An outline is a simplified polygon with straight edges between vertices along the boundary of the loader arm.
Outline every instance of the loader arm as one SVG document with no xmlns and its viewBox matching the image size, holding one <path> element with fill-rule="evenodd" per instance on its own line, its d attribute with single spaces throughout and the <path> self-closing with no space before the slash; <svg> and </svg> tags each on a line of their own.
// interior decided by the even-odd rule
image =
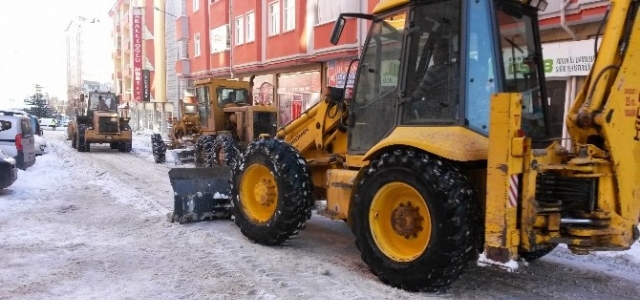
<svg viewBox="0 0 640 300">
<path fill-rule="evenodd" d="M 277 138 L 284 139 L 302 153 L 308 152 L 310 150 L 319 150 L 323 151 L 330 150 L 329 152 L 342 154 L 346 154 L 346 143 L 334 143 L 339 135 L 343 135 L 346 137 L 346 122 L 348 114 L 348 104 L 341 99 L 335 99 L 326 95 L 323 99 L 310 108 L 297 118 L 279 129 L 277 133 Z M 329 150 L 329 145 L 333 146 Z M 304 157 L 312 157 L 312 155 L 306 156 Z"/>
<path fill-rule="evenodd" d="M 594 152 L 602 151 L 602 158 L 610 163 L 613 171 L 612 188 L 614 197 L 602 197 L 601 205 L 609 206 L 624 219 L 635 224 L 640 216 L 640 146 L 640 74 L 637 70 L 640 60 L 640 23 L 637 18 L 640 1 L 628 0 L 613 0 L 604 21 L 602 42 L 597 54 L 595 63 L 586 81 L 569 112 L 566 122 L 576 152 L 581 151 L 583 145 L 590 144 L 596 148 Z"/>
</svg>

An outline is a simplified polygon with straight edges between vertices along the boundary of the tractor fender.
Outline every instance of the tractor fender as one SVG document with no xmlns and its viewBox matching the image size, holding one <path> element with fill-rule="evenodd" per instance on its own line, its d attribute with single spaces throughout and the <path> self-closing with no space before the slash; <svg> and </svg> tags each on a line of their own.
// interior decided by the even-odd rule
<svg viewBox="0 0 640 300">
<path fill-rule="evenodd" d="M 450 160 L 462 162 L 487 160 L 489 147 L 488 138 L 480 134 L 463 127 L 457 126 L 452 126 L 448 127 L 397 127 L 385 138 L 373 147 L 364 155 L 363 160 L 368 161 L 380 155 L 390 149 L 400 147 L 398 146 L 412 147 Z"/>
</svg>

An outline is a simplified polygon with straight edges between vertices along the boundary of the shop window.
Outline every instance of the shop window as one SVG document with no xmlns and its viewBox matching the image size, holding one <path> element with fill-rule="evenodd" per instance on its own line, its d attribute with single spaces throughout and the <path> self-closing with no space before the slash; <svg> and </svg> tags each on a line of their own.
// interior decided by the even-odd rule
<svg viewBox="0 0 640 300">
<path fill-rule="evenodd" d="M 546 81 L 546 87 L 549 104 L 548 108 L 549 112 L 549 117 L 551 137 L 556 138 L 562 137 L 562 135 L 564 124 L 565 107 L 566 95 L 566 81 L 562 80 L 557 81 Z"/>
<path fill-rule="evenodd" d="M 277 104 L 279 109 L 278 114 L 278 125 L 282 126 L 299 117 L 302 113 L 310 108 L 318 102 L 320 98 L 321 80 L 321 76 L 319 71 L 302 72 L 285 74 L 280 74 L 278 78 Z"/>
</svg>

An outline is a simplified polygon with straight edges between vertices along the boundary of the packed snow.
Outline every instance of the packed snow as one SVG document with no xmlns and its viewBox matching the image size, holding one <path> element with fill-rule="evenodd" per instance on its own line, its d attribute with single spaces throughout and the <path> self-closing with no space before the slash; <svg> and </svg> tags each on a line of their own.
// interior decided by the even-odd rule
<svg viewBox="0 0 640 300">
<path fill-rule="evenodd" d="M 440 293 L 411 293 L 385 285 L 369 272 L 354 245 L 354 238 L 346 224 L 314 215 L 300 235 L 283 246 L 267 247 L 250 242 L 230 220 L 223 220 L 185 224 L 169 223 L 165 215 L 173 209 L 173 195 L 167 173 L 174 163 L 154 164 L 150 148 L 150 131 L 134 134 L 134 153 L 121 153 L 104 145 L 92 145 L 90 153 L 76 153 L 62 130 L 45 132 L 49 153 L 37 158 L 37 163 L 26 171 L 19 171 L 18 180 L 0 195 L 0 299 L 392 299 L 640 299 L 640 246 L 636 243 L 629 251 L 575 256 L 562 246 L 540 261 L 521 266 L 512 273 L 484 267 L 474 267 L 449 289 Z"/>
</svg>

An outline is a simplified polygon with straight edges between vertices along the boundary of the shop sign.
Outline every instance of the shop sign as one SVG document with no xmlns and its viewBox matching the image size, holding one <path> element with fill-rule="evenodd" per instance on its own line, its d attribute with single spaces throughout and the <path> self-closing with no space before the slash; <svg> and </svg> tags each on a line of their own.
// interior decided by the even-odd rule
<svg viewBox="0 0 640 300">
<path fill-rule="evenodd" d="M 347 86 L 352 88 L 355 82 L 356 72 L 358 65 L 358 61 L 353 62 L 349 70 L 349 65 L 352 60 L 334 60 L 327 62 L 327 85 L 329 86 L 343 88 L 346 82 Z"/>
<path fill-rule="evenodd" d="M 134 101 L 139 102 L 143 101 L 143 89 L 142 66 L 143 57 L 142 50 L 142 13 L 140 8 L 135 8 L 133 14 L 132 19 L 131 38 L 133 53 L 133 95 Z"/>
<path fill-rule="evenodd" d="M 544 70 L 546 78 L 580 76 L 586 76 L 588 75 L 595 60 L 594 49 L 595 39 L 590 40 L 563 42 L 542 44 Z M 517 74 L 517 78 L 523 78 L 522 74 L 528 73 L 529 68 L 526 57 L 530 54 L 526 47 L 503 48 L 503 55 L 507 77 Z"/>
</svg>

